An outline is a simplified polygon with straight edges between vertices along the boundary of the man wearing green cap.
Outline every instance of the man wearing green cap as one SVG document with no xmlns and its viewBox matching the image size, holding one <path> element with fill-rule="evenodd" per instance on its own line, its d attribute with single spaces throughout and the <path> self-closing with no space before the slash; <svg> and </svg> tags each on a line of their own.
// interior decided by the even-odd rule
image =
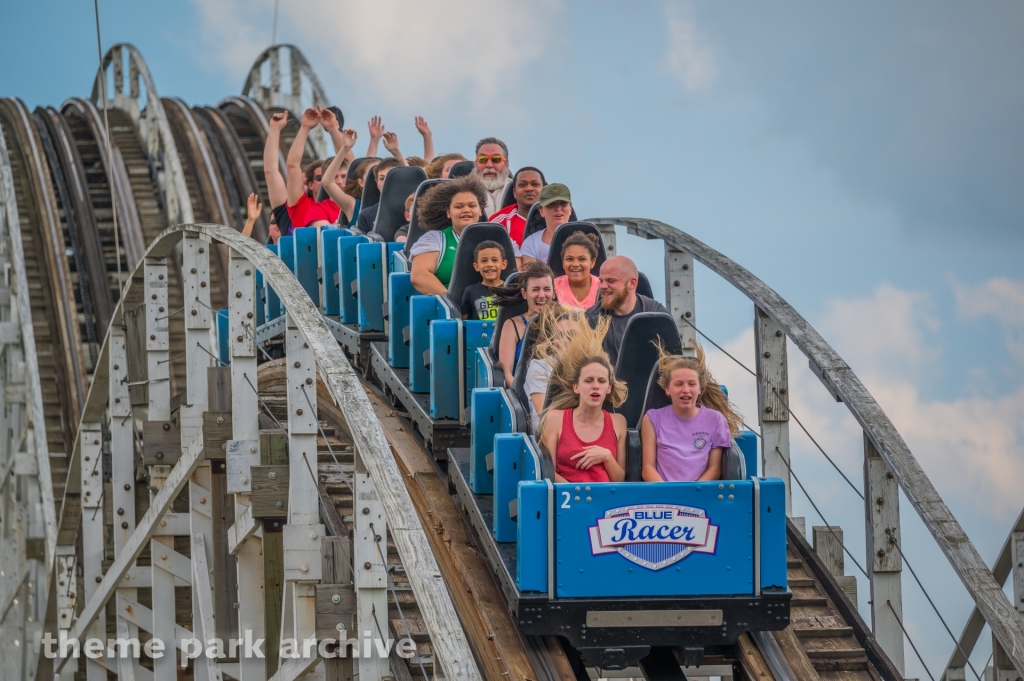
<svg viewBox="0 0 1024 681">
<path fill-rule="evenodd" d="M 538 201 L 538 210 L 545 223 L 545 229 L 531 235 L 524 240 L 521 249 L 522 260 L 524 265 L 534 260 L 538 260 L 547 263 L 549 255 L 550 245 L 557 227 L 568 222 L 572 213 L 571 196 L 567 186 L 560 183 L 552 183 L 545 186 L 540 193 Z"/>
</svg>

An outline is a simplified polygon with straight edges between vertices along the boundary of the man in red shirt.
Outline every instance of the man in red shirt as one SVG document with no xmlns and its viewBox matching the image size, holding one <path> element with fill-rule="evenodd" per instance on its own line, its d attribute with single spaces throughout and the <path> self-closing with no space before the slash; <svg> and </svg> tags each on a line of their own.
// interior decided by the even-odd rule
<svg viewBox="0 0 1024 681">
<path fill-rule="evenodd" d="M 526 223 L 526 219 L 532 206 L 537 202 L 541 191 L 546 182 L 542 172 L 536 168 L 528 166 L 518 170 L 512 179 L 514 203 L 499 210 L 489 217 L 489 221 L 494 223 L 501 224 L 509 233 L 512 240 L 518 246 L 522 245 Z"/>
</svg>

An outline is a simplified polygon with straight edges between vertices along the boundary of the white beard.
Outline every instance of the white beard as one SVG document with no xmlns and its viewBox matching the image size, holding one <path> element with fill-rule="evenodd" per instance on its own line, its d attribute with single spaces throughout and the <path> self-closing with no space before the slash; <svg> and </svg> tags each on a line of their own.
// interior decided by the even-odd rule
<svg viewBox="0 0 1024 681">
<path fill-rule="evenodd" d="M 482 183 L 488 192 L 503 190 L 511 175 L 510 171 L 507 167 L 504 172 L 499 174 L 492 178 L 488 178 L 481 175 L 477 175 L 478 178 Z"/>
</svg>

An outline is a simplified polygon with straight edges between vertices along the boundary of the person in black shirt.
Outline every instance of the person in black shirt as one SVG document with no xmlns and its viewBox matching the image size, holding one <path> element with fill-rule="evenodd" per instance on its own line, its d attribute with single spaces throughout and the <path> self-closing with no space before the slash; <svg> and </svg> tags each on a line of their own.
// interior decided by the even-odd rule
<svg viewBox="0 0 1024 681">
<path fill-rule="evenodd" d="M 498 308 L 494 303 L 494 295 L 491 288 L 503 285 L 501 274 L 507 266 L 506 256 L 501 245 L 496 242 L 488 240 L 480 243 L 474 250 L 474 269 L 481 274 L 483 281 L 469 286 L 464 291 L 461 305 L 462 319 L 488 320 L 497 320 Z"/>
<path fill-rule="evenodd" d="M 617 366 L 617 360 L 626 327 L 630 318 L 638 312 L 669 312 L 666 308 L 655 300 L 636 293 L 636 289 L 639 278 L 639 272 L 634 262 L 625 256 L 615 256 L 607 260 L 601 267 L 598 301 L 585 313 L 591 326 L 596 328 L 598 320 L 604 315 L 610 318 L 609 330 L 603 341 L 603 347 L 609 356 L 613 366 Z"/>
</svg>

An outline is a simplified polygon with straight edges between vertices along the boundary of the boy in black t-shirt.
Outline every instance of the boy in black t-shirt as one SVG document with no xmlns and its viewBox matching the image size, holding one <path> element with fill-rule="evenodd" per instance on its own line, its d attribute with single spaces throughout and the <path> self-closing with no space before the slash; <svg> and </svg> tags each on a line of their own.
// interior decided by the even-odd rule
<svg viewBox="0 0 1024 681">
<path fill-rule="evenodd" d="M 487 320 L 497 320 L 498 308 L 494 305 L 491 287 L 502 286 L 501 274 L 507 266 L 507 261 L 503 248 L 496 242 L 488 240 L 480 243 L 474 250 L 474 269 L 482 275 L 483 282 L 470 285 L 464 291 L 461 305 L 462 319 Z"/>
</svg>

